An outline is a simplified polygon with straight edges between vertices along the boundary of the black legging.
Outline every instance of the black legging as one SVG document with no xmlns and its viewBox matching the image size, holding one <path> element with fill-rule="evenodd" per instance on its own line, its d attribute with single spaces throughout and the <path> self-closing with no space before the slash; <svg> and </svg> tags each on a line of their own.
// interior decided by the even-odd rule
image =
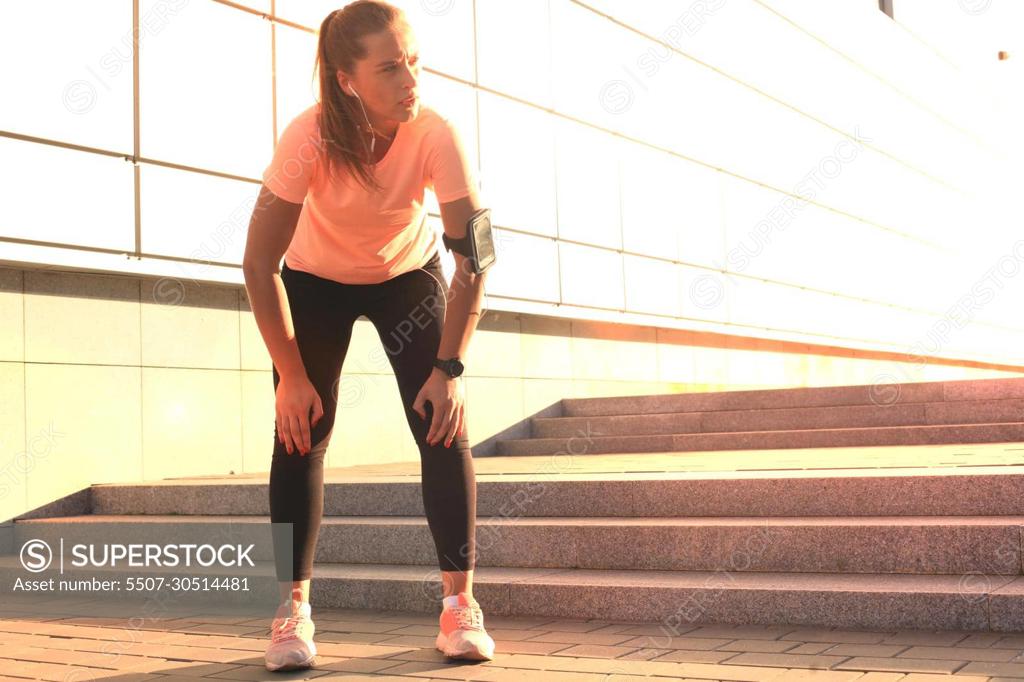
<svg viewBox="0 0 1024 682">
<path fill-rule="evenodd" d="M 271 522 L 294 524 L 292 548 L 275 541 L 275 563 L 279 581 L 311 579 L 315 548 L 323 511 L 323 461 L 334 424 L 338 400 L 340 374 L 356 318 L 366 315 L 379 333 L 385 354 L 395 372 L 408 423 L 420 452 L 422 496 L 428 525 L 431 530 L 441 571 L 467 571 L 475 566 L 476 483 L 467 432 L 456 436 L 446 449 L 443 438 L 433 446 L 426 442 L 433 412 L 431 402 L 425 402 L 426 420 L 412 409 L 413 401 L 432 370 L 439 349 L 448 289 L 437 252 L 424 266 L 376 284 L 346 284 L 282 266 L 281 275 L 287 294 L 297 343 L 308 376 L 322 402 L 324 415 L 311 430 L 311 451 L 304 456 L 294 449 L 291 455 L 279 440 L 276 426 L 269 487 Z M 273 367 L 275 395 L 281 377 Z M 288 549 L 292 552 L 289 577 Z"/>
</svg>

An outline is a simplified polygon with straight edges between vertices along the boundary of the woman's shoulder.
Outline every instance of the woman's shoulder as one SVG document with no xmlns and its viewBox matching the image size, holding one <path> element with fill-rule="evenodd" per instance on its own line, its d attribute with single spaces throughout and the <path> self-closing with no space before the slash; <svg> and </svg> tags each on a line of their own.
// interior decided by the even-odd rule
<svg viewBox="0 0 1024 682">
<path fill-rule="evenodd" d="M 421 103 L 417 115 L 416 121 L 425 124 L 430 124 L 436 121 L 441 115 L 433 106 L 425 103 Z"/>
<path fill-rule="evenodd" d="M 319 121 L 320 103 L 315 103 L 301 110 L 289 119 L 284 119 L 284 133 L 289 134 L 294 138 L 303 140 L 319 136 Z M 278 125 L 281 126 L 280 119 Z"/>
<path fill-rule="evenodd" d="M 424 138 L 430 141 L 437 141 L 447 135 L 451 125 L 449 118 L 443 111 L 429 105 L 423 104 L 420 108 L 415 123 Z"/>
<path fill-rule="evenodd" d="M 321 106 L 319 102 L 316 102 L 302 110 L 296 115 L 294 120 L 300 123 L 303 127 L 307 128 L 318 129 L 319 118 Z"/>
</svg>

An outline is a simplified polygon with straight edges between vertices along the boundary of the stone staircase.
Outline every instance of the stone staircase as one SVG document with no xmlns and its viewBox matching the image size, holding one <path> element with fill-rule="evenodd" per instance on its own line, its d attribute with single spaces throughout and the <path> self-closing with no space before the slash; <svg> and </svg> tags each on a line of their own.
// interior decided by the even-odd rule
<svg viewBox="0 0 1024 682">
<path fill-rule="evenodd" d="M 538 438 L 515 442 L 517 447 L 558 442 L 570 446 L 545 457 L 477 457 L 477 563 L 473 591 L 489 615 L 584 618 L 659 623 L 666 637 L 701 623 L 800 624 L 825 627 L 958 629 L 1024 632 L 1024 438 L 1018 437 L 1024 379 L 903 384 L 896 400 L 873 404 L 871 386 L 564 400 L 565 416 L 535 420 Z M 423 513 L 418 462 L 391 470 L 333 469 L 326 473 L 324 517 L 318 544 L 311 600 L 315 606 L 439 612 L 440 590 L 435 550 Z M 229 522 L 243 530 L 270 522 L 265 474 L 92 485 L 86 513 L 52 518 L 25 518 L 15 521 L 15 550 L 29 538 L 53 539 L 74 529 L 143 535 L 148 521 L 202 525 Z M 670 439 L 646 443 L 711 443 L 705 454 L 689 447 L 666 453 L 652 447 L 624 456 L 572 448 L 572 431 L 590 419 L 611 434 L 593 439 Z M 20 569 L 16 556 L 0 557 L 0 579 L 9 582 Z M 900 433 L 909 430 L 932 445 L 908 445 Z M 826 443 L 801 451 L 809 432 Z M 745 452 L 725 451 L 742 441 Z M 253 557 L 269 566 L 270 555 Z"/>
<path fill-rule="evenodd" d="M 969 443 L 1024 441 L 1024 378 L 1006 379 L 738 391 L 561 400 L 563 416 L 531 418 L 531 437 L 500 441 L 497 446 L 498 455 L 547 455 L 571 450 L 575 453 L 650 452 Z"/>
</svg>

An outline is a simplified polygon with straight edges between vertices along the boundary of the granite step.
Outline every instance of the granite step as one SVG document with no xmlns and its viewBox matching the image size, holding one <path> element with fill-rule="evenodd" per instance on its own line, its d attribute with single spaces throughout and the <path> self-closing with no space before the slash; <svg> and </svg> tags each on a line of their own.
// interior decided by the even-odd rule
<svg viewBox="0 0 1024 682">
<path fill-rule="evenodd" d="M 477 566 L 523 568 L 772 572 L 1020 575 L 1022 571 L 1021 538 L 1024 516 L 832 516 L 828 517 L 524 517 L 478 517 L 476 522 Z M 192 516 L 185 519 L 176 515 L 84 515 L 17 521 L 14 526 L 15 548 L 30 540 L 43 540 L 55 548 L 61 538 L 80 544 L 113 540 L 125 543 L 148 541 L 159 523 L 173 529 L 175 541 L 201 544 L 210 540 L 222 524 L 230 524 L 241 542 L 256 543 L 253 559 L 272 560 L 271 548 L 260 540 L 268 536 L 269 516 Z M 326 516 L 322 521 L 315 558 L 317 563 L 417 565 L 427 567 L 436 563 L 436 551 L 425 517 L 421 516 Z"/>
<path fill-rule="evenodd" d="M 823 465 L 822 469 L 568 474 L 549 473 L 488 475 L 477 477 L 477 516 L 534 517 L 634 517 L 917 516 L 1024 516 L 1024 465 L 893 468 L 831 468 Z M 131 483 L 96 484 L 90 487 L 89 509 L 93 514 L 269 515 L 269 487 L 265 478 L 215 477 Z M 421 516 L 424 510 L 419 476 L 386 479 L 375 477 L 341 479 L 329 477 L 325 483 L 324 516 Z"/>
<path fill-rule="evenodd" d="M 626 644 L 652 648 L 665 647 L 670 637 L 700 624 L 784 624 L 861 629 L 942 629 L 1011 632 L 1024 632 L 1024 576 L 849 574 L 765 572 L 550 569 L 481 567 L 474 574 L 474 594 L 488 616 L 580 618 L 656 624 L 650 634 L 638 636 Z M 438 615 L 442 594 L 437 567 L 326 563 L 316 565 L 309 598 L 315 608 L 347 608 L 412 611 Z M 251 578 L 252 590 L 267 594 L 276 589 L 269 562 L 256 562 L 260 577 Z M 0 556 L 0 579 L 8 584 L 25 573 L 16 556 Z M 88 576 L 108 572 L 111 578 L 125 574 L 124 569 L 90 569 Z M 230 569 L 209 570 L 208 574 L 228 578 L 238 574 Z M 169 569 L 133 569 L 134 573 L 166 573 Z"/>
<path fill-rule="evenodd" d="M 899 404 L 927 402 L 987 400 L 1014 398 L 1024 398 L 1024 378 L 1002 378 L 996 379 L 898 383 L 887 379 L 874 384 L 860 385 L 785 388 L 646 395 L 612 396 L 589 398 L 566 398 L 561 401 L 563 416 L 570 417 L 756 409 L 837 406 L 841 405 L 888 406 Z"/>
<path fill-rule="evenodd" d="M 608 436 L 707 433 L 778 430 L 793 430 L 990 423 L 1020 423 L 1024 418 L 1024 398 L 948 402 L 932 401 L 886 405 L 854 405 L 715 410 L 571 417 L 536 417 L 531 419 L 531 438 L 564 438 L 590 433 Z"/>
<path fill-rule="evenodd" d="M 701 433 L 676 433 L 633 435 L 603 435 L 591 419 L 571 436 L 498 440 L 497 453 L 502 456 L 556 455 L 561 454 L 574 455 L 618 453 L 807 448 L 900 445 L 978 443 L 1024 443 L 1024 422 L 991 422 L 967 424 L 915 425 L 891 426 L 728 431 Z"/>
</svg>

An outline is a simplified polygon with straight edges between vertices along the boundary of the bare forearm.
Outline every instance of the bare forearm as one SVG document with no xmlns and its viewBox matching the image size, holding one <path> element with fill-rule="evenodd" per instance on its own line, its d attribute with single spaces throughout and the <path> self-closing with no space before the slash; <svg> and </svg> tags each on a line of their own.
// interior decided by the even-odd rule
<svg viewBox="0 0 1024 682">
<path fill-rule="evenodd" d="M 470 341 L 479 321 L 483 302 L 485 273 L 478 275 L 463 274 L 454 276 L 450 285 L 443 330 L 438 355 L 442 358 L 458 357 L 465 358 Z"/>
<path fill-rule="evenodd" d="M 306 372 L 296 340 L 285 288 L 279 272 L 245 270 L 245 285 L 256 322 L 276 368 L 280 376 L 285 377 L 305 376 Z"/>
</svg>

